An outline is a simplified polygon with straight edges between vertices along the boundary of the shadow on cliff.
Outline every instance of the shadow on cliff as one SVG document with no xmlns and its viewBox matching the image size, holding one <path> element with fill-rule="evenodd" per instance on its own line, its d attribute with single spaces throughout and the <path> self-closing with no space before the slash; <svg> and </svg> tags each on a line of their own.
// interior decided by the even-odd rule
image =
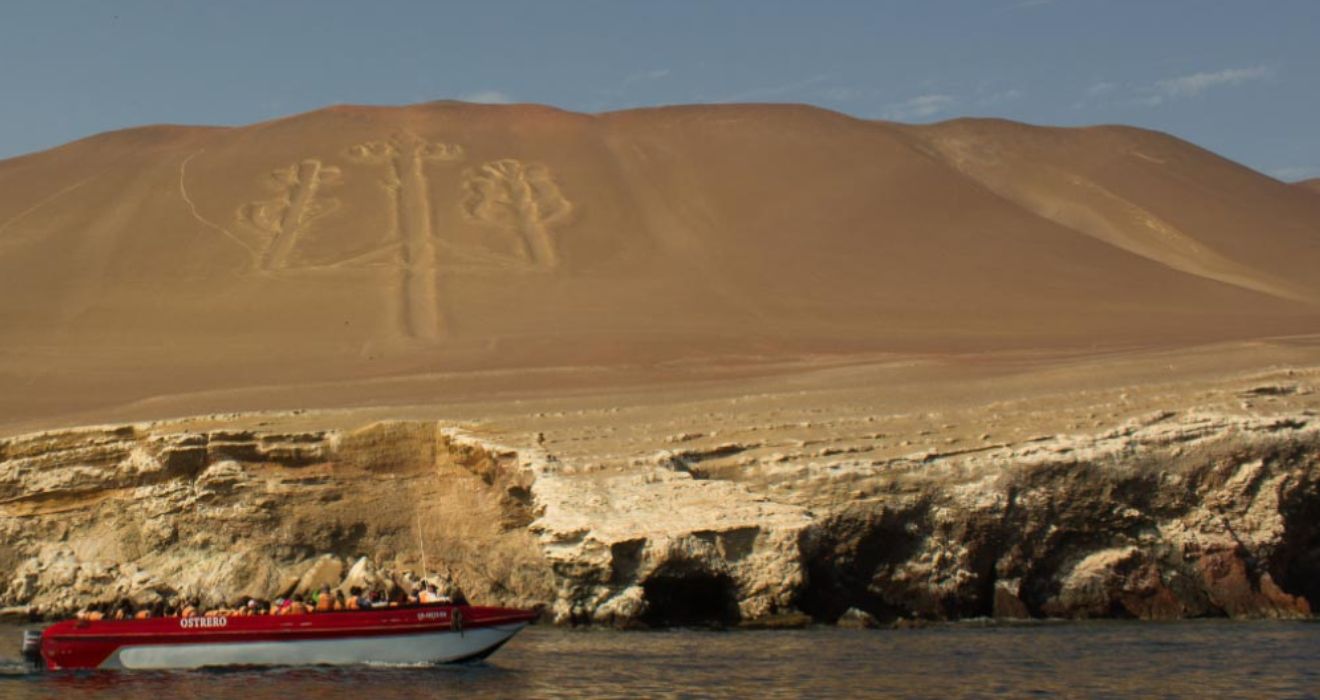
<svg viewBox="0 0 1320 700">
<path fill-rule="evenodd" d="M 972 618 L 1106 618 L 1173 619 L 1204 617 L 1308 618 L 1320 603 L 1320 486 L 1315 447 L 1309 440 L 1246 445 L 1228 441 L 1200 450 L 1125 456 L 1120 460 L 1055 462 L 1016 468 L 980 485 L 972 499 L 964 490 L 930 487 L 852 505 L 818 521 L 802 533 L 799 543 L 807 578 L 795 601 L 798 608 L 820 622 L 834 622 L 854 607 L 882 621 L 910 618 L 949 620 Z"/>
<path fill-rule="evenodd" d="M 730 576 L 704 571 L 685 572 L 678 570 L 654 572 L 643 584 L 647 607 L 641 621 L 649 627 L 708 627 L 721 628 L 736 625 L 740 620 L 736 582 Z"/>
</svg>

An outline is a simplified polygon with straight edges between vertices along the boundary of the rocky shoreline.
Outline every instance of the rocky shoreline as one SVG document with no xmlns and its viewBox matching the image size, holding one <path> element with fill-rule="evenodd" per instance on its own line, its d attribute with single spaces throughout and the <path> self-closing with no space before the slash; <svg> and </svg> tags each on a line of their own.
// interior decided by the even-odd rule
<svg viewBox="0 0 1320 700">
<path fill-rule="evenodd" d="M 737 457 L 747 446 L 731 443 L 693 450 L 674 445 L 620 467 L 563 459 L 542 444 L 504 445 L 491 437 L 434 421 L 379 421 L 358 427 L 288 431 L 259 426 L 258 418 L 238 416 L 215 428 L 194 420 L 50 431 L 0 439 L 0 572 L 0 608 L 60 618 L 85 605 L 129 596 L 144 604 L 160 596 L 184 595 L 215 604 L 245 595 L 271 597 L 323 585 L 412 585 L 423 575 L 450 579 L 477 602 L 542 608 L 553 623 L 642 627 L 675 625 L 768 626 L 819 622 L 853 626 L 978 618 L 1307 618 L 1320 603 L 1320 422 L 1308 407 L 1281 416 L 1158 411 L 1097 432 L 921 452 L 883 461 L 852 459 L 845 449 L 799 469 L 794 479 L 842 484 L 847 497 L 779 498 L 746 475 L 777 465 L 777 459 Z M 738 469 L 710 467 L 731 459 Z"/>
</svg>

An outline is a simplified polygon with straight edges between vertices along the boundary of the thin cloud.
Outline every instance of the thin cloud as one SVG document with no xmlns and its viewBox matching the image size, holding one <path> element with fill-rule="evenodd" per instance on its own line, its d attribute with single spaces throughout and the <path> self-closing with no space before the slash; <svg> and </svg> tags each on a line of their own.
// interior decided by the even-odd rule
<svg viewBox="0 0 1320 700">
<path fill-rule="evenodd" d="M 485 90 L 464 95 L 459 98 L 462 101 L 474 103 L 489 104 L 509 104 L 514 102 L 513 98 L 506 93 L 496 90 Z"/>
<path fill-rule="evenodd" d="M 671 75 L 671 69 L 663 67 L 628 74 L 614 84 L 596 89 L 595 93 L 598 97 L 588 107 L 592 111 L 617 107 L 628 104 L 624 97 L 637 88 L 644 88 L 646 84 L 665 79 Z"/>
<path fill-rule="evenodd" d="M 754 88 L 716 98 L 702 101 L 718 103 L 744 102 L 770 100 L 799 93 L 810 87 L 829 81 L 830 77 L 826 75 L 817 75 L 806 79 L 782 84 Z"/>
<path fill-rule="evenodd" d="M 1201 72 L 1158 81 L 1154 87 L 1157 93 L 1169 99 L 1194 97 L 1212 88 L 1224 86 L 1235 86 L 1250 82 L 1266 79 L 1272 76 L 1272 70 L 1264 65 L 1245 68 L 1233 68 L 1212 72 Z"/>
<path fill-rule="evenodd" d="M 824 99 L 829 101 L 842 102 L 852 101 L 860 98 L 865 94 L 863 90 L 857 88 L 839 85 L 825 88 L 819 92 L 819 96 Z"/>
<path fill-rule="evenodd" d="M 670 69 L 665 68 L 656 69 L 634 73 L 625 77 L 620 86 L 622 88 L 641 82 L 659 80 L 668 77 L 671 73 Z"/>
<path fill-rule="evenodd" d="M 1261 65 L 1245 67 L 1231 68 L 1215 71 L 1204 71 L 1168 78 L 1145 84 L 1118 84 L 1106 81 L 1096 82 L 1084 89 L 1084 98 L 1072 105 L 1078 110 L 1091 101 L 1104 102 L 1116 99 L 1119 103 L 1149 107 L 1155 107 L 1177 100 L 1194 98 L 1210 90 L 1243 85 L 1272 78 L 1275 73 L 1273 68 Z"/>
<path fill-rule="evenodd" d="M 947 110 L 957 103 L 957 99 L 951 95 L 943 94 L 929 94 L 919 96 L 897 103 L 889 105 L 883 112 L 885 118 L 896 121 L 904 121 L 929 117 Z"/>
<path fill-rule="evenodd" d="M 1289 166 L 1272 169 L 1266 172 L 1271 176 L 1279 180 L 1290 182 L 1299 181 L 1317 177 L 1320 177 L 1320 165 L 1313 165 L 1311 166 Z"/>
<path fill-rule="evenodd" d="M 977 99 L 977 104 L 981 106 L 988 106 L 1000 104 L 1019 99 L 1025 95 L 1025 91 L 1015 88 L 1005 90 L 984 95 Z"/>
</svg>

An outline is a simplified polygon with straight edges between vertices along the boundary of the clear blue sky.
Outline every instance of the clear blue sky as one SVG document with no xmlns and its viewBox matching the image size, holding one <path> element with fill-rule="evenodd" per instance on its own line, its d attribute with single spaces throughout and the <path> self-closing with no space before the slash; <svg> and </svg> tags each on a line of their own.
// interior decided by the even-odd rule
<svg viewBox="0 0 1320 700">
<path fill-rule="evenodd" d="M 1285 180 L 1320 176 L 1320 0 L 1102 0 L 718 1 L 532 0 L 521 2 L 154 0 L 3 0 L 0 9 L 0 159 L 104 131 L 148 123 L 243 124 L 338 103 L 403 104 L 446 98 L 538 102 L 586 112 L 675 103 L 745 101 L 807 102 L 862 117 L 926 122 L 967 115 L 996 116 L 1043 124 L 1123 123 L 1164 130 Z"/>
</svg>

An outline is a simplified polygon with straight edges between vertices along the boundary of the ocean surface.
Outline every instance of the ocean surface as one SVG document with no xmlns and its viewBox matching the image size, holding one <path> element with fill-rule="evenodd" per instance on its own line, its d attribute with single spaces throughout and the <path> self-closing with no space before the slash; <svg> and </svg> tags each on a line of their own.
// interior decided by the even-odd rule
<svg viewBox="0 0 1320 700">
<path fill-rule="evenodd" d="M 99 673 L 32 673 L 24 670 L 18 652 L 22 627 L 0 624 L 0 698 L 111 698 L 165 700 L 170 698 L 376 700 L 399 698 L 679 698 L 1030 697 L 1320 697 L 1320 623 L 1197 621 L 1164 624 L 1125 622 L 988 626 L 967 623 L 908 630 L 842 630 L 826 627 L 791 631 L 674 631 L 628 632 L 530 627 L 484 663 L 462 666 L 410 668 L 301 668 L 223 671 Z"/>
</svg>

